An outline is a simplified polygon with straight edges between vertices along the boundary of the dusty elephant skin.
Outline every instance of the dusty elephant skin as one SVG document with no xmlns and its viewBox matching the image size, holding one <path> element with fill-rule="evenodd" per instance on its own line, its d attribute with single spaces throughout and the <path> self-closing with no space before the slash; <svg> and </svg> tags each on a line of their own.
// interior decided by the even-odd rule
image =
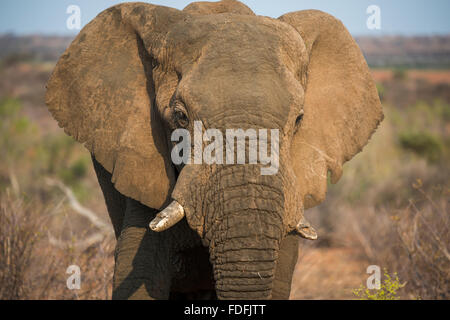
<svg viewBox="0 0 450 320">
<path fill-rule="evenodd" d="M 362 150 L 383 117 L 378 95 L 366 63 L 358 47 L 341 22 L 326 13 L 310 10 L 290 13 L 276 19 L 256 15 L 244 5 L 233 0 L 214 3 L 202 2 L 191 4 L 182 11 L 143 3 L 120 4 L 104 11 L 85 27 L 60 59 L 48 84 L 47 103 L 51 112 L 65 132 L 87 147 L 91 154 L 117 238 L 113 299 L 217 298 L 222 299 L 285 299 L 289 298 L 292 275 L 297 258 L 299 235 L 313 240 L 316 234 L 303 217 L 304 210 L 325 200 L 328 172 L 334 184 L 341 177 L 343 164 Z M 204 129 L 279 129 L 279 169 L 275 175 L 261 175 L 258 164 L 213 165 L 193 164 L 174 166 L 171 160 L 171 132 L 178 128 L 193 130 L 193 121 L 201 121 Z"/>
</svg>

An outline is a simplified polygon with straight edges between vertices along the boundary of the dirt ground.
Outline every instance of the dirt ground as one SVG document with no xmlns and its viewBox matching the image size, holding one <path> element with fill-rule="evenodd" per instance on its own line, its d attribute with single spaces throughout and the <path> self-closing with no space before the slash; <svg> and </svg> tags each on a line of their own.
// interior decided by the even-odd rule
<svg viewBox="0 0 450 320">
<path fill-rule="evenodd" d="M 351 290 L 358 289 L 360 285 L 366 282 L 367 276 L 366 271 L 368 264 L 358 256 L 354 249 L 348 248 L 317 248 L 304 246 L 299 249 L 299 259 L 294 273 L 290 299 L 297 300 L 312 299 L 316 300 L 329 299 L 356 299 Z"/>
</svg>

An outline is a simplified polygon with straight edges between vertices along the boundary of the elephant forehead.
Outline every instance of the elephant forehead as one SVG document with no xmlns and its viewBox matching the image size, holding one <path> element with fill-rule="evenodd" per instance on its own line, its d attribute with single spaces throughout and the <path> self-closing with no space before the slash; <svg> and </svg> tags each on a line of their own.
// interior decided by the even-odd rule
<svg viewBox="0 0 450 320">
<path fill-rule="evenodd" d="M 230 125 L 240 128 L 262 128 L 283 129 L 289 116 L 290 107 L 293 101 L 293 94 L 288 90 L 284 79 L 278 73 L 264 71 L 254 72 L 241 72 L 237 75 L 232 73 L 222 72 L 218 68 L 207 72 L 194 72 L 180 85 L 178 93 L 182 100 L 202 119 L 207 119 L 210 124 L 218 125 L 226 129 Z"/>
<path fill-rule="evenodd" d="M 297 62 L 303 60 L 298 58 L 298 53 L 305 54 L 303 41 L 298 33 L 290 26 L 277 20 L 266 17 L 239 15 L 226 13 L 222 14 L 199 16 L 189 16 L 175 25 L 167 35 L 165 40 L 166 48 L 161 54 L 161 58 L 174 65 L 182 75 L 188 72 L 195 66 L 210 68 L 210 63 L 232 64 L 241 69 L 245 68 L 252 69 L 256 68 L 260 65 L 278 67 L 280 63 L 285 63 L 291 60 Z M 291 57 L 293 53 L 295 57 Z M 295 68 L 299 66 L 291 66 Z"/>
<path fill-rule="evenodd" d="M 298 46 L 303 51 L 304 45 L 299 35 L 288 26 L 270 18 L 224 14 L 222 15 L 208 16 L 188 23 L 182 30 L 189 41 L 181 41 L 178 34 L 178 46 L 172 47 L 173 52 L 179 54 L 179 58 L 174 60 L 182 77 L 178 93 L 199 115 L 211 119 L 215 114 L 224 116 L 246 112 L 250 117 L 265 115 L 266 119 L 273 119 L 272 127 L 283 128 L 289 116 L 290 107 L 300 92 L 293 83 L 300 59 L 291 59 L 292 47 Z M 253 121 L 256 127 L 263 125 Z"/>
</svg>

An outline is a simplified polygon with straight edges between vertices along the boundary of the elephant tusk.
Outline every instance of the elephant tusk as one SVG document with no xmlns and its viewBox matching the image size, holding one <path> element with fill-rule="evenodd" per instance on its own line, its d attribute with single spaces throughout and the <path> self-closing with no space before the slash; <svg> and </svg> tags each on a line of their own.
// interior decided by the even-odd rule
<svg viewBox="0 0 450 320">
<path fill-rule="evenodd" d="M 296 232 L 302 237 L 309 240 L 317 240 L 318 236 L 316 231 L 304 217 L 302 217 L 296 228 Z"/>
<path fill-rule="evenodd" d="M 163 210 L 157 214 L 157 216 L 151 221 L 149 226 L 152 231 L 159 232 L 165 231 L 180 221 L 185 215 L 183 207 L 176 201 L 174 201 Z"/>
</svg>

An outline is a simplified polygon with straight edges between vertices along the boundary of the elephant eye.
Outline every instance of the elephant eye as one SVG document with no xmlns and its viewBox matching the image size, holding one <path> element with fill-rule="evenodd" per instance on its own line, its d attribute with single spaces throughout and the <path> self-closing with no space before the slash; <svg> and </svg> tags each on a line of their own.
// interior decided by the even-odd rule
<svg viewBox="0 0 450 320">
<path fill-rule="evenodd" d="M 174 109 L 173 116 L 173 120 L 177 127 L 186 128 L 187 128 L 189 124 L 189 120 L 187 115 L 185 111 L 183 110 L 178 106 L 177 105 Z"/>
<path fill-rule="evenodd" d="M 294 132 L 297 132 L 298 128 L 299 128 L 302 122 L 304 114 L 302 113 L 296 118 L 295 123 Z"/>
</svg>

